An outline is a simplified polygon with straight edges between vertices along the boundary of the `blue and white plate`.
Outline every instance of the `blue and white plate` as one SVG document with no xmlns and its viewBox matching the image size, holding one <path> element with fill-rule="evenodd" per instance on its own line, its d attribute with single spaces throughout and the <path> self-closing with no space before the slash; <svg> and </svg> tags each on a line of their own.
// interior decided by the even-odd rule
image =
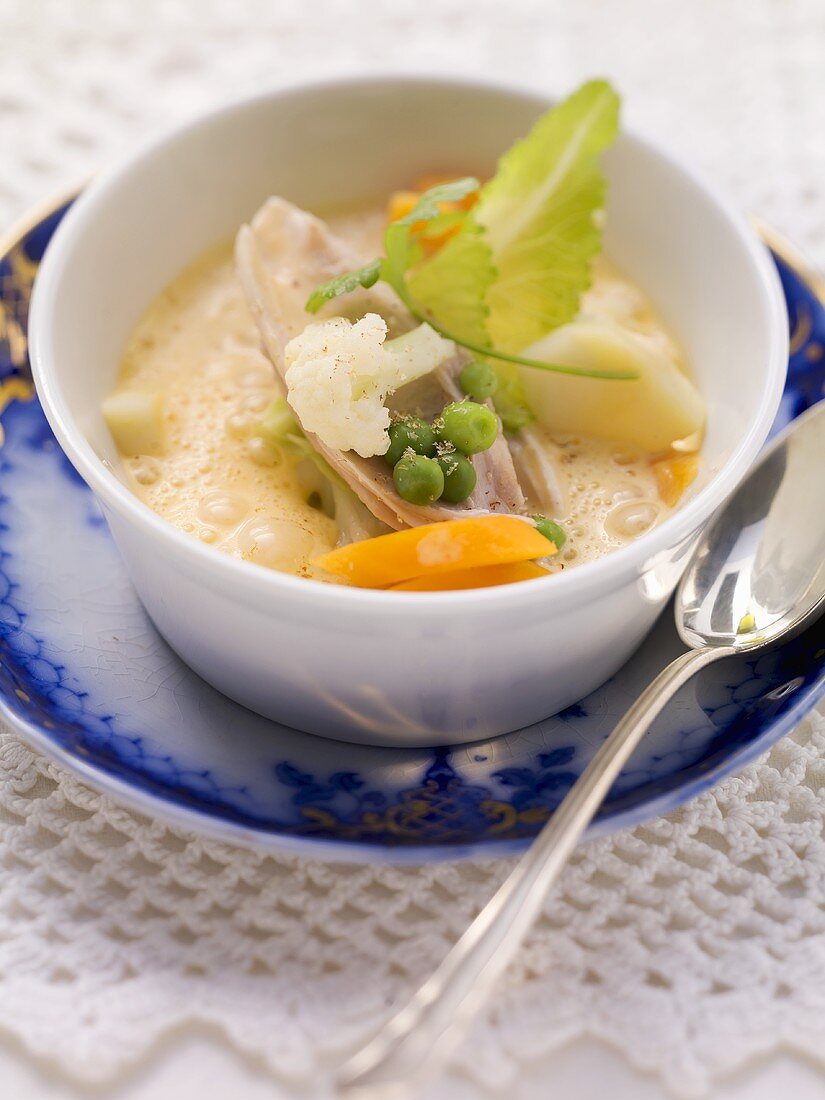
<svg viewBox="0 0 825 1100">
<path fill-rule="evenodd" d="M 14 400 L 1 418 L 6 437 L 0 458 L 0 711 L 27 741 L 122 802 L 169 821 L 230 841 L 298 851 L 319 858 L 420 861 L 446 857 L 498 855 L 523 848 L 554 809 L 623 712 L 661 667 L 681 649 L 668 612 L 633 659 L 607 685 L 557 716 L 496 740 L 453 748 L 396 750 L 347 745 L 300 733 L 259 718 L 216 693 L 180 662 L 154 630 L 131 587 L 95 500 L 60 451 L 37 402 Z M 770 654 L 721 662 L 700 674 L 668 707 L 625 769 L 590 832 L 612 831 L 670 810 L 741 767 L 788 731 L 825 691 L 825 620 L 801 637 Z M 825 379 L 825 312 L 812 277 L 775 252 L 791 316 L 793 339 L 789 379 L 778 423 L 784 424 L 822 396 Z M 9 241 L 0 261 L 0 377 L 27 372 L 25 329 L 30 286 L 45 246 L 66 209 L 65 204 L 33 222 Z"/>
</svg>

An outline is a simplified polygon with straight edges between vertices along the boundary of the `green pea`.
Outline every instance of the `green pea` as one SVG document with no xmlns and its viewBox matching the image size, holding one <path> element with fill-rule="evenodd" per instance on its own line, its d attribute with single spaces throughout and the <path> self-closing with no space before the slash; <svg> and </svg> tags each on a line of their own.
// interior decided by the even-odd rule
<svg viewBox="0 0 825 1100">
<path fill-rule="evenodd" d="M 432 456 L 435 449 L 435 435 L 431 426 L 421 418 L 410 416 L 404 416 L 392 423 L 389 429 L 390 445 L 384 456 L 389 465 L 393 468 L 408 448 L 420 455 Z"/>
<path fill-rule="evenodd" d="M 567 539 L 566 533 L 562 527 L 555 522 L 539 514 L 537 514 L 532 517 L 540 534 L 553 542 L 559 552 L 564 545 Z"/>
<path fill-rule="evenodd" d="M 441 439 L 452 444 L 458 450 L 468 455 L 475 454 L 486 450 L 494 443 L 498 433 L 498 421 L 496 415 L 486 406 L 470 401 L 449 403 L 444 409 L 440 418 L 442 425 L 440 432 Z"/>
<path fill-rule="evenodd" d="M 471 461 L 463 455 L 456 451 L 450 451 L 437 455 L 436 461 L 440 467 L 444 478 L 444 488 L 442 494 L 442 499 L 450 503 L 459 503 L 465 501 L 472 493 L 476 485 L 476 472 Z"/>
<path fill-rule="evenodd" d="M 444 491 L 445 481 L 441 467 L 435 459 L 413 453 L 407 452 L 397 462 L 393 471 L 393 478 L 396 489 L 401 498 L 415 505 L 428 505 L 439 499 Z"/>
<path fill-rule="evenodd" d="M 498 377 L 494 369 L 488 364 L 482 361 L 472 361 L 463 368 L 459 376 L 459 382 L 463 391 L 472 398 L 481 401 L 495 393 L 498 387 Z"/>
</svg>

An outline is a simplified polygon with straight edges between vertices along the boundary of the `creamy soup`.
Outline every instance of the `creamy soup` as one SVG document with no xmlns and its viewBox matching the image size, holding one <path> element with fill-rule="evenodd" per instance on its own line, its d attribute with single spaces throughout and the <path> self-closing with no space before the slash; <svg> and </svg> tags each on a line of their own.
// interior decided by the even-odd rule
<svg viewBox="0 0 825 1100">
<path fill-rule="evenodd" d="M 312 461 L 288 455 L 255 432 L 260 416 L 280 392 L 271 362 L 261 351 L 259 335 L 236 276 L 230 242 L 201 256 L 155 299 L 133 332 L 123 355 L 117 393 L 162 393 L 163 445 L 156 454 L 122 454 L 129 487 L 153 510 L 180 529 L 234 557 L 307 577 L 326 576 L 312 561 L 335 546 L 340 534 Z M 566 528 L 567 540 L 561 552 L 547 563 L 551 572 L 593 560 L 647 532 L 671 510 L 662 499 L 650 455 L 635 447 L 577 435 L 553 434 L 536 427 L 533 431 L 556 473 L 561 504 L 554 518 Z M 643 293 L 601 259 L 595 263 L 592 286 L 582 300 L 581 315 L 613 319 L 662 349 L 682 366 L 680 352 Z M 386 211 L 377 209 L 330 217 L 330 228 L 363 256 L 379 253 Z M 543 510 L 524 484 L 530 512 Z"/>
<path fill-rule="evenodd" d="M 276 569 L 312 575 L 311 560 L 336 545 L 337 524 L 317 506 L 309 464 L 291 461 L 253 432 L 256 421 L 278 393 L 272 366 L 259 349 L 259 337 L 235 276 L 230 243 L 205 254 L 157 297 L 136 328 L 124 353 L 118 389 L 163 392 L 164 446 L 161 454 L 123 456 L 131 488 L 154 511 L 186 532 L 237 557 Z"/>
</svg>

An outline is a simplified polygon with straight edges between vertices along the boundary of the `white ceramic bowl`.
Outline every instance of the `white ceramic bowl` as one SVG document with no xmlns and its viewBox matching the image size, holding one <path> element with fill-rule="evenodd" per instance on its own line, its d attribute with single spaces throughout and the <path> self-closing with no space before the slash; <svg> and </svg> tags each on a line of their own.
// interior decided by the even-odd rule
<svg viewBox="0 0 825 1100">
<path fill-rule="evenodd" d="M 612 259 L 647 291 L 686 349 L 710 412 L 703 460 L 712 475 L 697 495 L 646 536 L 599 561 L 545 580 L 474 592 L 399 594 L 325 586 L 231 559 L 166 523 L 133 496 L 118 475 L 119 458 L 98 410 L 116 378 L 119 357 L 129 331 L 157 292 L 207 246 L 230 237 L 273 192 L 310 207 L 381 197 L 424 170 L 489 174 L 497 157 L 548 105 L 543 99 L 515 90 L 447 80 L 388 79 L 347 81 L 272 92 L 212 112 L 141 149 L 90 186 L 60 225 L 39 272 L 31 315 L 33 365 L 39 396 L 60 444 L 99 500 L 143 603 L 169 644 L 206 680 L 250 708 L 295 727 L 335 738 L 398 745 L 463 742 L 512 730 L 566 707 L 619 669 L 648 630 L 680 576 L 696 532 L 746 471 L 766 437 L 782 390 L 787 360 L 787 319 L 774 265 L 747 225 L 699 178 L 656 147 L 624 134 L 607 158 L 610 192 L 606 248 Z"/>
</svg>

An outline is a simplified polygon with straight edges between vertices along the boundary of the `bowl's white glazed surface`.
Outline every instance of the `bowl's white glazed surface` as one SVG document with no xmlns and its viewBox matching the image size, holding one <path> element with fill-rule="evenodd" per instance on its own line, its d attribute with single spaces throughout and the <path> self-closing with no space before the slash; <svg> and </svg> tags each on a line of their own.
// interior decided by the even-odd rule
<svg viewBox="0 0 825 1100">
<path fill-rule="evenodd" d="M 649 145 L 624 135 L 609 156 L 610 201 L 606 246 L 611 259 L 645 289 L 686 350 L 710 411 L 703 459 L 712 476 L 694 498 L 650 534 L 598 562 L 543 581 L 475 592 L 404 594 L 351 590 L 309 582 L 231 559 L 163 522 L 133 496 L 117 477 L 119 459 L 99 412 L 101 399 L 112 387 L 127 334 L 156 293 L 203 249 L 230 236 L 272 192 L 313 208 L 379 197 L 426 169 L 489 174 L 499 153 L 527 128 L 546 103 L 525 93 L 447 81 L 391 79 L 323 85 L 264 95 L 211 114 L 147 147 L 91 186 L 62 223 L 42 265 L 34 296 L 30 335 L 37 390 L 61 445 L 100 500 L 136 587 L 159 630 L 194 669 L 229 696 L 288 725 L 334 737 L 390 744 L 462 742 L 514 729 L 560 709 L 592 690 L 624 662 L 654 620 L 682 571 L 694 534 L 746 470 L 767 434 L 780 396 L 787 359 L 787 324 L 775 269 L 747 226 L 695 176 Z"/>
</svg>

